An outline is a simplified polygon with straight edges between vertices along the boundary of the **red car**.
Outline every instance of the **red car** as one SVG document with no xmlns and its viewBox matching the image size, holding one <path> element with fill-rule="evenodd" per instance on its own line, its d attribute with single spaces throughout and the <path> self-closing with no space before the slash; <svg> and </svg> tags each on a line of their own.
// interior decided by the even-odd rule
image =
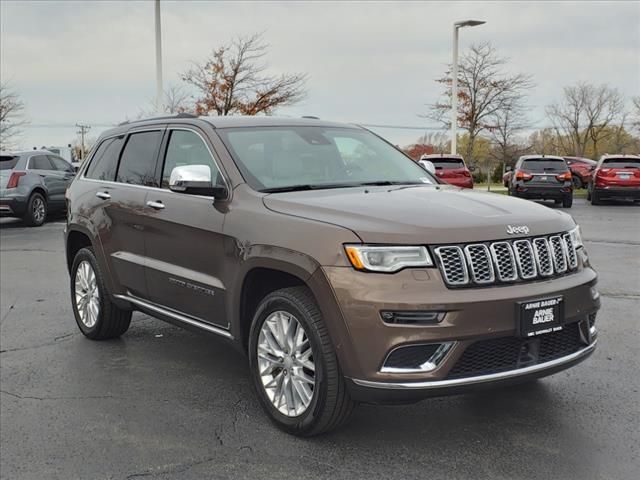
<svg viewBox="0 0 640 480">
<path fill-rule="evenodd" d="M 570 169 L 572 174 L 572 179 L 575 189 L 586 188 L 589 183 L 597 164 L 597 162 L 588 158 L 578 157 L 564 157 L 564 158 Z"/>
<path fill-rule="evenodd" d="M 432 154 L 430 155 L 422 155 L 419 162 L 423 167 L 425 166 L 423 162 L 428 161 L 432 162 L 436 168 L 435 175 L 441 180 L 449 184 L 464 188 L 473 188 L 473 179 L 470 171 L 467 167 L 461 155 L 447 154 Z"/>
<path fill-rule="evenodd" d="M 640 155 L 603 155 L 600 159 L 588 185 L 588 189 L 587 198 L 591 201 L 592 205 L 600 205 L 603 198 L 615 198 L 632 199 L 636 201 L 640 200 Z"/>
</svg>

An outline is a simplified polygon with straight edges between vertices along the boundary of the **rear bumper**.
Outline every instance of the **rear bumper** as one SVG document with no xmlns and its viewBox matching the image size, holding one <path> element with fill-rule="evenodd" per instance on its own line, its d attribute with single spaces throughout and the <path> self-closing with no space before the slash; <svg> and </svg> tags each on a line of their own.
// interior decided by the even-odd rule
<svg viewBox="0 0 640 480">
<path fill-rule="evenodd" d="M 4 196 L 0 196 L 0 216 L 22 216 L 26 212 L 27 204 L 26 200 L 19 197 Z"/>
<path fill-rule="evenodd" d="M 410 382 L 385 382 L 371 381 L 352 378 L 348 378 L 348 386 L 351 395 L 355 400 L 370 403 L 405 403 L 417 401 L 430 397 L 463 393 L 480 389 L 520 383 L 550 375 L 571 367 L 581 362 L 591 355 L 596 347 L 597 339 L 590 344 L 578 351 L 554 360 L 509 371 L 471 377 L 430 381 Z"/>
<path fill-rule="evenodd" d="M 597 187 L 593 190 L 602 198 L 621 198 L 640 199 L 640 187 L 611 187 L 599 188 Z"/>
<path fill-rule="evenodd" d="M 566 186 L 554 186 L 550 187 L 540 186 L 525 186 L 517 185 L 515 192 L 515 196 L 522 198 L 537 199 L 561 199 L 572 194 L 572 187 Z"/>
</svg>

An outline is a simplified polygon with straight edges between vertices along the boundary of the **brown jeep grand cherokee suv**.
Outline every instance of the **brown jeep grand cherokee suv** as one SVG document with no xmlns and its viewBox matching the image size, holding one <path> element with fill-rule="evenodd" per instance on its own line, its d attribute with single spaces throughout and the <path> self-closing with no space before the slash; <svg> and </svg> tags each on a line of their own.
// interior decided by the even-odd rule
<svg viewBox="0 0 640 480">
<path fill-rule="evenodd" d="M 66 245 L 73 309 L 82 334 L 96 340 L 119 336 L 128 329 L 133 309 L 226 339 L 247 354 L 257 394 L 266 412 L 279 426 L 292 433 L 311 436 L 331 429 L 346 421 L 356 402 L 405 402 L 486 385 L 529 380 L 563 370 L 586 358 L 595 349 L 595 315 L 600 305 L 595 278 L 576 225 L 569 215 L 531 202 L 444 185 L 387 142 L 361 127 L 317 120 L 231 117 L 201 118 L 183 115 L 126 123 L 105 133 L 67 192 L 68 210 Z"/>
</svg>

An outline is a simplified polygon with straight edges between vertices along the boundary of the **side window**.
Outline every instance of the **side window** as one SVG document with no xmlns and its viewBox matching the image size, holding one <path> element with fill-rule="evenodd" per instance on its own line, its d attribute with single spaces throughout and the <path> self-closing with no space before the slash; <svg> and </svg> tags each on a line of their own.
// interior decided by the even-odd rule
<svg viewBox="0 0 640 480">
<path fill-rule="evenodd" d="M 175 167 L 189 165 L 208 165 L 211 171 L 211 178 L 214 185 L 223 183 L 222 177 L 206 145 L 200 136 L 191 131 L 181 130 L 172 130 L 166 152 L 163 170 L 161 188 L 168 188 L 171 172 Z"/>
<path fill-rule="evenodd" d="M 54 169 L 51 163 L 46 155 L 37 155 L 30 158 L 29 163 L 29 169 L 42 170 L 52 170 Z"/>
<path fill-rule="evenodd" d="M 98 180 L 109 181 L 114 181 L 118 162 L 119 155 L 122 145 L 124 137 L 115 137 L 105 140 L 100 144 L 92 158 L 91 162 L 86 171 L 85 177 Z"/>
<path fill-rule="evenodd" d="M 150 131 L 131 134 L 124 148 L 120 161 L 116 178 L 117 182 L 139 185 L 150 186 L 158 186 L 155 173 L 157 152 L 161 141 L 162 135 L 162 131 Z"/>
<path fill-rule="evenodd" d="M 73 172 L 72 166 L 62 158 L 50 155 L 48 157 L 53 166 L 55 170 L 66 172 Z"/>
</svg>

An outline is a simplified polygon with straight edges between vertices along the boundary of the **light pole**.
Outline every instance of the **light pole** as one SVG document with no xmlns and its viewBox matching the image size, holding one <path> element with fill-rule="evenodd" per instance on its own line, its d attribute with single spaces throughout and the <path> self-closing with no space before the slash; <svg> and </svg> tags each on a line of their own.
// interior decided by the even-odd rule
<svg viewBox="0 0 640 480">
<path fill-rule="evenodd" d="M 156 61 L 156 105 L 155 105 L 157 113 L 161 113 L 163 109 L 163 90 L 162 67 L 162 56 L 161 31 L 160 0 L 155 0 L 155 39 Z"/>
<path fill-rule="evenodd" d="M 473 20 L 457 21 L 453 25 L 453 51 L 452 74 L 452 101 L 451 134 L 451 154 L 457 154 L 457 128 L 458 78 L 458 32 L 460 28 L 477 26 L 486 23 L 485 21 Z"/>
</svg>

